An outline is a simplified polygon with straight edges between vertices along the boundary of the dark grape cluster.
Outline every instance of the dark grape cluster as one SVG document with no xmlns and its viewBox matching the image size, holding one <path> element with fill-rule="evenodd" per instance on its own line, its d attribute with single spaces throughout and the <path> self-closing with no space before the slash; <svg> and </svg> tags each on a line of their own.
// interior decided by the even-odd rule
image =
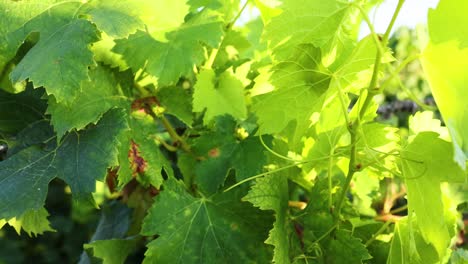
<svg viewBox="0 0 468 264">
<path fill-rule="evenodd" d="M 413 101 L 409 100 L 394 100 L 387 103 L 380 105 L 377 111 L 381 119 L 387 119 L 391 118 L 392 115 L 403 113 L 409 114 L 413 114 L 417 112 L 419 110 L 421 110 L 421 107 Z M 433 98 L 431 97 L 426 97 L 428 98 L 424 99 L 424 104 L 428 105 L 429 106 L 435 106 L 435 102 Z"/>
<path fill-rule="evenodd" d="M 0 161 L 4 160 L 6 158 L 7 150 L 8 150 L 8 146 L 6 144 L 0 143 Z"/>
<path fill-rule="evenodd" d="M 393 114 L 401 112 L 405 112 L 408 113 L 413 114 L 421 108 L 414 102 L 410 100 L 401 100 L 403 101 L 396 100 L 398 101 L 393 101 L 386 104 L 380 105 L 377 111 L 377 113 L 384 119 L 389 119 Z"/>
</svg>

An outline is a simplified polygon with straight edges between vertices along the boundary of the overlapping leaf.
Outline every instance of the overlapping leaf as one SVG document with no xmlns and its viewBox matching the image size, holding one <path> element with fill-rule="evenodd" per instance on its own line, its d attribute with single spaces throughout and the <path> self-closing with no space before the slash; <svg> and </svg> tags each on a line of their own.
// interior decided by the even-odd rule
<svg viewBox="0 0 468 264">
<path fill-rule="evenodd" d="M 115 201 L 104 205 L 102 209 L 102 214 L 95 232 L 92 237 L 90 242 L 84 245 L 85 252 L 81 256 L 79 264 L 94 263 L 90 261 L 97 258 L 102 259 L 102 262 L 110 264 L 115 263 L 123 263 L 127 257 L 136 246 L 136 240 L 129 238 L 125 238 L 131 224 L 131 209 Z"/>
<path fill-rule="evenodd" d="M 402 154 L 402 163 L 403 175 L 406 180 L 408 195 L 408 206 L 410 211 L 415 213 L 417 217 L 417 223 L 425 240 L 433 245 L 441 258 L 444 254 L 450 242 L 450 227 L 444 217 L 444 205 L 442 199 L 442 194 L 440 184 L 443 181 L 458 181 L 463 182 L 465 177 L 464 173 L 455 163 L 451 157 L 453 156 L 453 151 L 449 143 L 439 138 L 437 133 L 430 132 L 420 132 L 404 150 Z"/>
<path fill-rule="evenodd" d="M 304 228 L 304 241 L 306 253 L 312 255 L 313 258 L 320 258 L 325 263 L 361 263 L 365 260 L 371 259 L 371 256 L 362 242 L 359 238 L 353 236 L 352 232 L 343 228 L 333 230 L 336 222 L 328 206 L 329 194 L 324 180 L 319 180 L 313 188 L 310 194 L 310 201 L 303 214 Z M 349 212 L 343 215 L 349 218 Z M 348 207 L 348 204 L 343 207 Z M 313 250 L 318 248 L 320 250 Z M 316 254 L 321 251 L 322 253 Z"/>
<path fill-rule="evenodd" d="M 36 90 L 28 89 L 25 91 L 16 95 L 10 94 L 0 90 L 0 133 L 16 133 L 18 132 L 30 124 L 38 120 L 44 119 L 44 115 L 42 114 L 45 110 L 46 104 L 41 98 L 45 91 L 41 89 Z"/>
<path fill-rule="evenodd" d="M 325 73 L 323 67 L 320 62 L 321 58 L 319 50 L 313 46 L 304 44 L 296 47 L 295 52 L 291 57 L 289 61 L 282 62 L 274 67 L 271 82 L 277 89 L 270 93 L 264 94 L 254 97 L 254 102 L 252 110 L 257 114 L 259 126 L 258 134 L 268 134 L 282 132 L 290 122 L 295 122 L 293 126 L 293 145 L 299 141 L 301 136 L 308 130 L 311 124 L 310 118 L 312 114 L 321 108 L 321 97 L 328 87 L 331 78 Z"/>
<path fill-rule="evenodd" d="M 288 198 L 289 200 L 287 178 L 282 175 L 277 174 L 257 179 L 255 184 L 249 192 L 243 199 L 250 202 L 255 206 L 263 210 L 274 210 L 276 220 L 270 233 L 268 238 L 265 243 L 273 245 L 275 249 L 273 258 L 273 262 L 278 263 L 290 263 L 289 250 L 290 245 L 289 238 L 290 226 L 289 228 L 288 209 Z"/>
<path fill-rule="evenodd" d="M 164 87 L 157 90 L 157 96 L 160 101 L 161 106 L 165 107 L 165 113 L 175 116 L 185 123 L 186 125 L 191 126 L 193 121 L 192 106 L 192 101 L 188 91 L 185 90 L 180 87 Z"/>
<path fill-rule="evenodd" d="M 213 47 L 217 47 L 223 33 L 222 26 L 222 22 L 217 14 L 208 10 L 200 13 L 192 17 L 182 25 L 173 31 L 166 33 L 167 40 L 163 42 L 155 39 L 149 34 L 139 31 L 128 38 L 124 40 L 117 40 L 114 51 L 123 55 L 127 63 L 136 71 L 141 68 L 145 68 L 148 73 L 158 78 L 158 85 L 163 86 L 174 84 L 178 81 L 179 77 L 190 74 L 193 70 L 193 66 L 201 63 L 204 59 L 203 43 Z M 137 47 L 145 47 L 145 49 L 141 49 Z"/>
<path fill-rule="evenodd" d="M 427 243 L 423 238 L 422 234 L 418 229 L 418 225 L 414 219 L 405 217 L 396 224 L 394 236 L 390 249 L 387 261 L 388 264 L 409 264 L 438 263 L 439 259 L 437 251 L 432 245 Z"/>
<path fill-rule="evenodd" d="M 208 69 L 201 72 L 198 76 L 198 80 L 194 87 L 193 104 L 193 110 L 196 112 L 201 112 L 206 109 L 203 122 L 208 123 L 217 115 L 229 114 L 238 119 L 246 118 L 247 110 L 244 95 L 244 86 L 238 79 L 227 71 L 218 76 L 217 77 L 213 70 Z"/>
<path fill-rule="evenodd" d="M 124 38 L 131 34 L 137 32 L 135 31 L 144 29 L 144 24 L 139 17 L 140 6 L 138 1 L 126 0 L 102 0 L 100 1 L 92 1 L 87 5 L 83 11 L 87 13 L 90 16 L 90 20 L 102 31 L 114 38 Z"/>
<path fill-rule="evenodd" d="M 36 20 L 29 22 L 36 26 L 45 23 L 45 29 L 39 29 L 40 35 L 40 41 L 32 48 L 11 73 L 11 79 L 13 83 L 19 82 L 28 79 L 34 83 L 35 87 L 44 86 L 49 94 L 53 94 L 58 102 L 71 103 L 80 91 L 81 82 L 88 79 L 88 67 L 94 63 L 92 52 L 89 49 L 89 45 L 98 40 L 98 33 L 95 28 L 90 22 L 80 19 L 76 19 L 72 20 L 66 17 L 53 16 L 47 12 Z M 74 6 L 67 6 L 68 8 L 64 10 L 58 10 L 55 12 L 71 12 L 78 7 Z M 56 19 L 64 20 L 57 25 Z"/>
<path fill-rule="evenodd" d="M 224 116 L 217 119 L 216 130 L 208 133 L 196 139 L 193 144 L 193 151 L 203 159 L 195 164 L 196 182 L 201 189 L 209 193 L 215 193 L 224 182 L 230 169 L 234 169 L 236 174 L 236 179 L 239 181 L 262 172 L 263 166 L 267 161 L 264 149 L 258 137 L 249 137 L 240 141 L 235 138 L 235 122 L 230 118 Z"/>
<path fill-rule="evenodd" d="M 466 124 L 468 124 L 468 117 L 465 113 L 466 106 L 465 102 L 468 98 L 465 86 L 468 81 L 468 40 L 465 26 L 468 22 L 467 18 L 464 14 L 464 10 L 468 10 L 468 3 L 454 0 L 442 0 L 435 10 L 431 10 L 429 14 L 428 23 L 430 38 L 430 42 L 424 51 L 422 61 L 424 69 L 432 90 L 435 99 L 451 135 L 455 150 L 454 157 L 462 168 L 466 168 L 466 161 L 468 154 L 468 136 Z M 451 30 L 446 30 L 448 26 Z"/>
<path fill-rule="evenodd" d="M 38 16 L 46 10 L 50 9 L 50 5 L 61 1 L 57 0 L 33 0 L 26 2 L 18 1 L 2 0 L 0 3 L 0 17 L 3 17 L 0 21 L 0 35 L 5 37 L 0 40 L 0 68 L 2 71 L 6 64 L 14 57 L 17 50 L 23 40 L 34 30 L 22 30 L 22 29 L 28 21 Z"/>
<path fill-rule="evenodd" d="M 149 244 L 144 263 L 214 263 L 223 262 L 228 263 L 265 262 L 268 257 L 265 253 L 265 248 L 261 246 L 267 235 L 267 229 L 270 224 L 270 220 L 247 203 L 239 202 L 242 194 L 238 189 L 225 193 L 208 197 L 195 198 L 186 192 L 182 184 L 171 178 L 164 185 L 164 191 L 160 194 L 144 220 L 142 234 L 147 235 L 158 235 L 160 236 Z"/>
<path fill-rule="evenodd" d="M 7 223 L 14 228 L 16 232 L 20 235 L 23 229 L 29 236 L 34 235 L 34 236 L 42 234 L 47 231 L 56 231 L 50 227 L 50 224 L 47 218 L 49 214 L 45 208 L 41 208 L 38 210 L 29 210 L 21 216 L 13 218 L 7 221 L 5 220 L 0 220 L 0 229 Z"/>
<path fill-rule="evenodd" d="M 273 17 L 267 25 L 264 37 L 269 40 L 269 46 L 274 52 L 276 59 L 285 60 L 297 44 L 310 43 L 317 47 L 321 48 L 323 54 L 327 54 L 332 50 L 335 56 L 341 54 L 344 49 L 352 48 L 357 29 L 356 13 L 359 12 L 357 8 L 345 1 L 335 0 L 328 1 L 312 0 L 304 0 L 300 1 L 286 0 L 280 8 L 284 11 L 280 15 Z"/>
<path fill-rule="evenodd" d="M 120 166 L 119 173 L 119 185 L 123 186 L 135 177 L 144 185 L 150 184 L 157 188 L 161 186 L 163 179 L 162 174 L 164 170 L 167 175 L 173 175 L 171 164 L 160 150 L 158 145 L 155 141 L 157 137 L 155 134 L 156 130 L 156 122 L 150 115 L 135 113 L 129 117 L 129 122 L 130 130 L 121 137 L 122 144 L 119 150 L 119 162 Z"/>
<path fill-rule="evenodd" d="M 72 103 L 68 105 L 56 102 L 55 97 L 49 97 L 47 113 L 51 115 L 51 121 L 59 139 L 67 132 L 73 129 L 81 130 L 91 123 L 96 123 L 102 116 L 106 112 L 110 109 L 116 107 L 120 107 L 125 108 L 127 99 L 120 94 L 118 90 L 118 84 L 109 69 L 99 65 L 98 67 L 90 71 L 90 80 L 81 82 L 81 92 Z"/>
<path fill-rule="evenodd" d="M 80 133 L 69 133 L 55 150 L 42 149 L 36 146 L 32 146 L 21 151 L 0 163 L 0 188 L 5 191 L 0 192 L 0 219 L 9 219 L 13 217 L 19 217 L 29 210 L 39 210 L 44 204 L 49 182 L 56 177 L 64 179 L 70 186 L 76 199 L 89 201 L 93 203 L 90 193 L 95 190 L 95 182 L 104 178 L 108 167 L 118 164 L 116 159 L 118 142 L 117 135 L 127 128 L 123 111 L 115 110 L 106 114 L 96 126 Z"/>
</svg>

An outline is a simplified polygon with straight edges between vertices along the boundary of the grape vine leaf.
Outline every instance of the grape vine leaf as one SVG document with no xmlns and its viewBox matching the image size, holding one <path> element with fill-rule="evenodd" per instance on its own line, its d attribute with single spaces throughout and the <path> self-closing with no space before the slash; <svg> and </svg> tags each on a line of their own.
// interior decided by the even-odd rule
<svg viewBox="0 0 468 264">
<path fill-rule="evenodd" d="M 241 197 L 246 194 L 238 188 L 229 192 L 206 197 L 194 198 L 184 188 L 183 184 L 170 178 L 164 184 L 164 189 L 157 197 L 144 220 L 141 234 L 146 235 L 152 235 L 159 234 L 158 238 L 149 243 L 144 263 L 231 263 L 266 262 L 265 257 L 271 257 L 265 251 L 265 247 L 260 246 L 267 235 L 268 229 L 271 223 L 271 218 L 246 203 L 240 202 Z"/>
<path fill-rule="evenodd" d="M 370 35 L 369 35 L 358 42 L 354 49 L 350 50 L 349 55 L 344 54 L 329 67 L 329 69 L 332 73 L 333 80 L 330 85 L 332 87 L 337 87 L 343 91 L 359 94 L 359 91 L 363 88 L 367 88 L 370 82 L 373 72 L 374 64 L 377 51 L 377 47 L 374 38 Z M 388 49 L 381 58 L 381 63 L 387 63 L 395 60 Z"/>
<path fill-rule="evenodd" d="M 264 36 L 269 42 L 269 46 L 274 52 L 276 58 L 282 60 L 288 58 L 288 54 L 298 45 L 304 43 L 310 43 L 321 49 L 322 53 L 325 55 L 332 51 L 334 55 L 341 54 L 349 47 L 353 47 L 354 37 L 357 33 L 357 29 L 350 26 L 355 24 L 359 10 L 354 6 L 344 1 L 336 0 L 325 1 L 317 0 L 305 0 L 301 1 L 289 0 L 285 0 L 280 8 L 282 13 L 272 18 L 270 22 L 266 25 Z"/>
<path fill-rule="evenodd" d="M 25 128 L 25 127 L 34 122 L 45 118 L 43 114 L 46 106 L 45 101 L 40 99 L 44 93 L 44 89 L 26 89 L 25 91 L 17 94 L 10 94 L 1 90 L 0 91 L 0 133 L 9 133 L 14 134 Z"/>
<path fill-rule="evenodd" d="M 163 182 L 162 172 L 165 171 L 166 174 L 172 176 L 173 172 L 170 161 L 164 155 L 159 148 L 155 141 L 154 135 L 155 127 L 155 120 L 149 115 L 137 113 L 132 113 L 127 121 L 130 127 L 128 132 L 122 135 L 122 144 L 119 151 L 119 162 L 120 166 L 119 175 L 119 185 L 123 186 L 135 177 L 145 186 L 150 184 L 157 188 L 159 188 Z"/>
<path fill-rule="evenodd" d="M 192 105 L 192 101 L 188 91 L 180 87 L 163 87 L 157 90 L 157 97 L 160 101 L 161 106 L 165 107 L 165 113 L 175 116 L 187 125 L 191 127 L 193 120 Z"/>
<path fill-rule="evenodd" d="M 248 137 L 242 140 L 238 140 L 235 136 L 236 124 L 232 117 L 226 116 L 221 116 L 216 119 L 215 129 L 197 138 L 193 143 L 193 152 L 202 159 L 195 165 L 196 182 L 200 188 L 208 193 L 215 193 L 223 183 L 231 169 L 235 170 L 237 180 L 239 181 L 262 172 L 264 164 L 268 161 L 265 151 L 258 137 Z M 267 143 L 271 141 L 270 137 L 264 137 Z"/>
<path fill-rule="evenodd" d="M 309 197 L 310 201 L 302 215 L 304 223 L 304 242 L 307 253 L 315 255 L 314 247 L 318 246 L 314 242 L 320 238 L 320 247 L 323 251 L 322 258 L 324 263 L 359 263 L 372 258 L 367 249 L 360 239 L 354 236 L 350 230 L 346 230 L 344 227 L 333 231 L 336 221 L 330 211 L 328 203 L 329 199 L 329 194 L 327 180 L 319 179 L 313 187 Z M 348 217 L 355 212 L 346 212 L 350 209 L 348 204 L 344 204 L 342 212 L 344 212 L 343 216 Z"/>
<path fill-rule="evenodd" d="M 417 223 L 414 218 L 403 217 L 396 224 L 394 234 L 390 248 L 387 264 L 416 264 L 435 263 L 439 263 L 439 257 L 437 251 L 433 245 L 426 243 L 419 228 Z"/>
<path fill-rule="evenodd" d="M 430 41 L 423 53 L 422 60 L 422 64 L 435 99 L 450 133 L 455 150 L 454 154 L 454 158 L 462 168 L 466 169 L 466 160 L 468 156 L 468 136 L 466 124 L 468 124 L 468 117 L 465 113 L 466 105 L 463 103 L 468 99 L 468 95 L 465 91 L 465 85 L 468 81 L 468 42 L 465 24 L 468 23 L 463 11 L 468 9 L 468 3 L 454 0 L 445 0 L 440 2 L 435 10 L 430 10 L 428 20 L 428 26 L 430 37 Z M 451 26 L 449 31 L 447 26 Z"/>
<path fill-rule="evenodd" d="M 33 0 L 26 2 L 19 1 L 1 0 L 0 3 L 0 17 L 3 17 L 0 21 L 0 35 L 5 37 L 0 40 L 0 70 L 4 73 L 4 68 L 15 55 L 16 51 L 28 34 L 35 30 L 23 30 L 26 23 L 30 20 L 37 17 L 46 10 L 50 8 L 50 5 L 59 1 L 55 0 Z"/>
<path fill-rule="evenodd" d="M 158 78 L 158 86 L 166 86 L 175 84 L 181 76 L 190 74 L 193 70 L 193 66 L 201 63 L 204 59 L 204 51 L 202 43 L 206 44 L 212 47 L 217 47 L 223 34 L 222 21 L 217 13 L 206 10 L 193 16 L 189 20 L 173 31 L 166 33 L 167 41 L 162 42 L 153 38 L 150 34 L 145 33 L 141 31 L 129 36 L 128 39 L 116 40 L 116 45 L 113 50 L 122 55 L 125 60 L 132 69 L 136 71 L 141 68 L 145 68 L 148 73 Z M 137 47 L 145 47 L 145 49 L 141 49 Z"/>
<path fill-rule="evenodd" d="M 273 263 L 290 263 L 289 252 L 289 236 L 288 203 L 289 198 L 288 187 L 288 179 L 282 175 L 275 174 L 277 175 L 270 175 L 257 179 L 249 193 L 242 199 L 251 202 L 254 206 L 258 207 L 262 210 L 274 210 L 276 220 L 265 243 L 273 245 L 275 247 L 273 259 Z"/>
<path fill-rule="evenodd" d="M 464 264 L 468 263 L 468 250 L 460 248 L 453 252 L 451 257 L 450 259 L 451 263 L 456 264 Z"/>
<path fill-rule="evenodd" d="M 56 155 L 52 152 L 46 152 L 34 146 L 24 150 L 1 162 L 0 163 L 0 189 L 3 189 L 0 193 L 0 219 L 4 219 L 8 220 L 14 217 L 20 217 L 29 210 L 38 210 L 43 207 L 46 197 L 48 185 L 51 180 L 56 177 L 57 171 L 54 165 Z"/>
<path fill-rule="evenodd" d="M 92 250 L 93 257 L 101 259 L 103 264 L 123 264 L 130 253 L 132 253 L 135 249 L 137 244 L 135 240 L 127 239 L 110 239 L 106 240 L 98 240 L 84 245 L 85 250 Z"/>
<path fill-rule="evenodd" d="M 237 119 L 244 119 L 247 115 L 247 110 L 244 95 L 244 86 L 237 78 L 227 71 L 223 72 L 220 76 L 216 76 L 215 72 L 210 69 L 205 69 L 199 73 L 197 82 L 194 87 L 193 102 L 193 110 L 196 112 L 201 112 L 205 110 L 204 121 L 205 124 L 209 123 L 215 116 L 226 114 L 230 114 Z"/>
<path fill-rule="evenodd" d="M 93 199 L 89 194 L 95 190 L 95 180 L 103 180 L 107 172 L 107 168 L 118 165 L 118 161 L 117 156 L 119 143 L 118 139 L 120 134 L 129 128 L 128 127 L 125 116 L 125 111 L 121 109 L 113 109 L 105 114 L 96 125 L 80 133 L 71 133 L 66 136 L 56 151 L 56 162 L 55 167 L 57 168 L 58 176 L 67 182 L 72 190 L 74 199 L 83 200 L 88 200 Z"/>
<path fill-rule="evenodd" d="M 29 236 L 34 235 L 34 236 L 42 234 L 47 231 L 56 231 L 50 227 L 50 224 L 47 218 L 49 215 L 45 208 L 41 208 L 37 210 L 29 210 L 19 217 L 10 219 L 9 221 L 4 220 L 0 220 L 0 229 L 7 223 L 14 228 L 16 232 L 20 235 L 21 230 L 24 230 Z"/>
<path fill-rule="evenodd" d="M 11 156 L 21 151 L 22 150 L 35 145 L 39 145 L 44 142 L 51 141 L 55 138 L 55 134 L 52 127 L 47 119 L 44 119 L 33 122 L 25 128 L 16 134 L 14 138 L 14 142 L 11 146 L 8 151 L 8 156 Z M 51 145 L 55 143 L 49 142 Z"/>
<path fill-rule="evenodd" d="M 44 86 L 48 94 L 53 94 L 58 102 L 71 103 L 79 93 L 81 81 L 88 79 L 88 67 L 94 63 L 93 55 L 89 48 L 90 44 L 98 40 L 98 33 L 94 25 L 88 21 L 81 19 L 75 19 L 61 26 L 56 26 L 53 31 L 46 34 L 41 34 L 39 42 L 31 49 L 11 73 L 10 77 L 13 83 L 16 83 L 28 79 L 33 82 L 35 87 Z"/>
<path fill-rule="evenodd" d="M 47 113 L 51 115 L 51 121 L 59 139 L 67 132 L 71 131 L 72 129 L 81 130 L 91 123 L 97 123 L 104 113 L 110 109 L 116 107 L 120 107 L 125 108 L 127 102 L 126 98 L 119 94 L 117 82 L 109 69 L 103 66 L 99 66 L 89 71 L 90 79 L 81 83 L 81 92 L 72 103 L 68 104 L 58 103 L 53 96 L 49 96 Z"/>
<path fill-rule="evenodd" d="M 152 37 L 159 41 L 165 42 L 167 39 L 166 33 L 178 28 L 178 27 L 184 23 L 186 17 L 189 13 L 190 5 L 188 5 L 187 0 L 172 0 L 174 1 L 158 0 L 151 1 L 143 0 L 133 0 L 139 8 L 140 17 L 145 24 L 146 30 L 150 33 Z"/>
<path fill-rule="evenodd" d="M 106 173 L 107 168 L 118 164 L 116 158 L 118 142 L 118 135 L 127 128 L 124 110 L 116 109 L 106 113 L 97 125 L 79 133 L 75 132 L 68 134 L 55 149 L 51 150 L 48 144 L 44 147 L 32 146 L 22 150 L 0 163 L 0 188 L 5 191 L 0 192 L 0 219 L 8 219 L 20 216 L 30 209 L 39 210 L 44 204 L 49 182 L 56 177 L 60 177 L 68 183 L 73 191 L 74 199 L 88 201 L 94 205 L 93 199 L 90 194 L 95 190 L 95 180 L 103 180 Z"/>
<path fill-rule="evenodd" d="M 112 201 L 103 205 L 98 225 L 89 243 L 85 244 L 84 247 L 85 251 L 81 255 L 79 263 L 82 264 L 91 263 L 92 258 L 97 258 L 102 259 L 103 263 L 124 263 L 126 258 L 136 246 L 136 240 L 125 237 L 130 227 L 131 223 L 132 210 L 126 206 L 116 201 Z"/>
<path fill-rule="evenodd" d="M 134 33 L 138 30 L 144 30 L 144 24 L 138 16 L 139 14 L 139 5 L 138 1 L 126 0 L 106 0 L 104 1 L 92 1 L 87 4 L 82 12 L 83 12 L 89 15 L 90 19 L 97 27 L 99 29 L 108 35 L 116 39 L 127 37 L 129 35 Z"/>
<path fill-rule="evenodd" d="M 277 89 L 269 93 L 263 94 L 253 97 L 253 104 L 252 109 L 258 118 L 259 129 L 257 134 L 267 134 L 278 133 L 284 130 L 290 122 L 295 122 L 295 129 L 292 136 L 294 145 L 300 142 L 300 138 L 309 128 L 311 124 L 310 118 L 312 114 L 321 109 L 321 97 L 327 89 L 330 82 L 330 78 L 321 64 L 321 55 L 320 50 L 309 44 L 303 44 L 296 47 L 294 52 L 288 61 L 281 62 L 274 67 L 270 81 Z"/>
<path fill-rule="evenodd" d="M 422 235 L 426 241 L 433 244 L 440 257 L 444 255 L 451 239 L 450 230 L 450 225 L 444 217 L 444 208 L 440 183 L 443 181 L 457 182 L 463 182 L 465 178 L 464 171 L 456 165 L 452 158 L 453 156 L 453 150 L 449 143 L 439 138 L 437 133 L 431 132 L 421 132 L 405 147 L 402 153 L 402 169 L 407 188 L 407 195 L 409 211 L 414 212 L 417 217 L 417 222 Z M 431 142 L 430 146 L 427 142 Z"/>
<path fill-rule="evenodd" d="M 468 35 L 468 30 L 464 25 L 468 24 L 468 19 L 466 16 L 464 11 L 468 9 L 468 3 L 454 0 L 441 0 L 435 9 L 430 9 L 428 13 L 428 21 L 430 40 L 433 44 L 438 44 L 453 40 L 457 41 L 461 49 L 468 48 L 468 40 L 466 36 Z M 450 31 L 446 29 L 450 27 Z"/>
</svg>

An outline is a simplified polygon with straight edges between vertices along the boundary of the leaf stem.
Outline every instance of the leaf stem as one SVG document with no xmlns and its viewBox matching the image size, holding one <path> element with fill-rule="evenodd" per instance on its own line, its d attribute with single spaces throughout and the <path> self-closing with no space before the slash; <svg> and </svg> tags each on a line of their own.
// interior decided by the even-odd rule
<svg viewBox="0 0 468 264">
<path fill-rule="evenodd" d="M 225 35 L 223 35 L 220 43 L 218 47 L 217 48 L 213 48 L 208 59 L 202 68 L 211 69 L 218 54 L 219 50 L 219 49 L 223 44 L 225 39 Z M 227 25 L 226 29 L 226 33 L 231 30 L 233 26 L 239 18 L 247 6 L 249 1 L 245 1 L 245 2 L 239 11 L 231 22 Z"/>
<path fill-rule="evenodd" d="M 371 238 L 365 243 L 366 248 L 367 247 L 373 242 L 376 240 L 377 236 L 384 232 L 388 227 L 391 223 L 394 223 L 391 221 L 386 221 L 377 232 L 373 234 Z"/>
<path fill-rule="evenodd" d="M 319 242 L 326 237 L 335 230 L 338 226 L 339 225 L 335 224 L 321 236 L 312 243 L 314 244 Z"/>
<path fill-rule="evenodd" d="M 383 54 L 382 46 L 386 47 L 391 30 L 405 0 L 399 0 L 391 20 L 381 41 L 376 43 L 377 49 L 372 77 L 367 90 L 367 93 L 362 92 L 360 96 L 365 96 L 364 102 L 358 112 L 358 115 L 356 119 L 353 123 L 347 124 L 351 139 L 350 145 L 351 145 L 349 166 L 347 176 L 337 203 L 335 214 L 336 221 L 338 221 L 341 214 L 341 209 L 355 172 L 360 171 L 357 167 L 356 157 L 357 155 L 356 143 L 359 139 L 358 134 L 361 124 L 361 122 L 374 96 L 380 92 L 378 85 L 379 70 Z M 368 22 L 373 32 L 374 38 L 378 38 L 369 20 Z M 365 19 L 368 19 L 367 14 L 364 14 Z"/>
<path fill-rule="evenodd" d="M 271 174 L 284 170 L 295 167 L 301 164 L 308 163 L 306 162 L 300 162 L 293 164 L 282 167 L 274 170 L 258 174 L 245 179 L 238 182 L 225 189 L 224 192 L 227 192 L 245 183 L 246 182 Z"/>
<path fill-rule="evenodd" d="M 190 152 L 190 147 L 185 141 L 182 137 L 179 136 L 173 127 L 163 114 L 159 117 L 163 125 L 173 140 L 174 141 L 179 143 L 181 148 L 185 151 L 188 152 Z"/>
</svg>

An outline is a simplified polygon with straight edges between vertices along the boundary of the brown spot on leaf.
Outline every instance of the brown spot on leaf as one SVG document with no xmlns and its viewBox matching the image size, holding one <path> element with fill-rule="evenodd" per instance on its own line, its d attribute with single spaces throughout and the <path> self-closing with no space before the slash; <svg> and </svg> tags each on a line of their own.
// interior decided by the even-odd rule
<svg viewBox="0 0 468 264">
<path fill-rule="evenodd" d="M 147 166 L 147 162 L 141 156 L 141 154 L 139 149 L 139 145 L 137 144 L 132 140 L 130 149 L 128 155 L 130 161 L 130 165 L 132 170 L 132 176 L 136 176 L 137 174 L 141 174 L 145 172 Z"/>
<path fill-rule="evenodd" d="M 118 167 L 116 168 L 108 168 L 107 172 L 106 181 L 108 187 L 110 192 L 112 193 L 115 192 L 115 189 L 117 177 L 117 173 L 119 168 Z"/>
<path fill-rule="evenodd" d="M 235 231 L 239 229 L 238 225 L 234 222 L 233 223 L 232 222 L 230 226 L 231 230 Z"/>
<path fill-rule="evenodd" d="M 209 150 L 208 155 L 209 157 L 214 158 L 218 157 L 220 156 L 220 152 L 219 148 L 215 147 L 217 148 L 211 148 L 213 149 Z"/>
</svg>

